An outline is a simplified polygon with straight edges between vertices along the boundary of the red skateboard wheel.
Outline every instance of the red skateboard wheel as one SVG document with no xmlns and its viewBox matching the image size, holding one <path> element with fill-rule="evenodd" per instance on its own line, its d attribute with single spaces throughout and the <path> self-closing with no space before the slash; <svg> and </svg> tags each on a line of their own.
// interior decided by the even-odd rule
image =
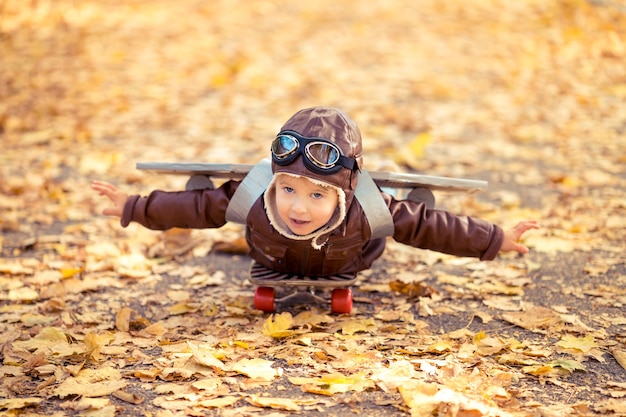
<svg viewBox="0 0 626 417">
<path fill-rule="evenodd" d="M 274 312 L 275 308 L 274 304 L 275 298 L 275 293 L 274 288 L 270 287 L 258 287 L 255 292 L 254 299 L 254 307 L 259 310 L 266 312 Z"/>
<path fill-rule="evenodd" d="M 350 314 L 352 309 L 353 302 L 352 293 L 351 289 L 347 288 L 337 288 L 332 291 L 331 302 L 331 312 L 339 314 Z"/>
</svg>

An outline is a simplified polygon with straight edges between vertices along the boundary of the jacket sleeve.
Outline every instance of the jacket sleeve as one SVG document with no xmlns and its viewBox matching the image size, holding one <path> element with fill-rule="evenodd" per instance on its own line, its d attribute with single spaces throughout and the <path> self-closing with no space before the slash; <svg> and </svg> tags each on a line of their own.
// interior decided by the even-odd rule
<svg viewBox="0 0 626 417">
<path fill-rule="evenodd" d="M 477 257 L 481 260 L 493 260 L 497 255 L 502 245 L 504 234 L 500 227 L 484 220 L 467 216 L 457 216 L 445 211 L 428 209 L 425 204 L 404 200 L 396 200 L 389 196 L 386 196 L 394 223 L 394 240 L 418 248 L 432 250 L 457 256 Z"/>
<path fill-rule="evenodd" d="M 126 201 L 121 219 L 121 226 L 126 227 L 133 221 L 153 230 L 165 230 L 176 227 L 181 228 L 218 228 L 226 224 L 225 215 L 228 204 L 238 185 L 239 181 L 228 181 L 219 188 L 177 192 L 153 191 L 146 197 L 141 197 L 137 195 L 131 196 Z"/>
</svg>

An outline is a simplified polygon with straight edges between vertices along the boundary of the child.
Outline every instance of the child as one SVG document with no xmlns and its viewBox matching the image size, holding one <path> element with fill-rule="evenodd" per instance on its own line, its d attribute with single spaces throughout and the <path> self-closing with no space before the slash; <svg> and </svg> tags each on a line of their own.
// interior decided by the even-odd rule
<svg viewBox="0 0 626 417">
<path fill-rule="evenodd" d="M 103 210 L 103 214 L 120 217 L 123 228 L 133 220 L 150 229 L 161 230 L 172 228 L 219 228 L 228 222 L 235 200 L 241 201 L 241 194 L 247 195 L 249 202 L 239 219 L 246 224 L 246 238 L 255 266 L 280 273 L 311 277 L 351 276 L 370 267 L 385 249 L 385 235 L 391 235 L 396 241 L 418 248 L 428 249 L 459 256 L 477 257 L 483 260 L 493 260 L 499 252 L 514 251 L 524 254 L 529 250 L 517 241 L 527 230 L 539 228 L 535 221 L 522 221 L 506 233 L 498 226 L 477 218 L 453 215 L 445 211 L 431 209 L 424 203 L 407 200 L 398 200 L 374 187 L 365 192 L 357 193 L 357 186 L 368 179 L 362 171 L 361 134 L 355 123 L 342 110 L 326 107 L 314 107 L 299 111 L 287 121 L 271 145 L 271 170 L 266 185 L 253 170 L 243 181 L 229 180 L 217 189 L 207 188 L 175 192 L 154 191 L 147 197 L 129 196 L 107 182 L 93 181 L 93 189 L 111 200 L 112 206 Z M 389 223 L 384 234 L 379 233 L 379 220 L 367 214 L 372 198 L 382 211 L 382 218 Z M 261 189 L 251 194 L 247 188 L 256 187 Z M 252 185 L 243 185 L 249 177 Z"/>
</svg>

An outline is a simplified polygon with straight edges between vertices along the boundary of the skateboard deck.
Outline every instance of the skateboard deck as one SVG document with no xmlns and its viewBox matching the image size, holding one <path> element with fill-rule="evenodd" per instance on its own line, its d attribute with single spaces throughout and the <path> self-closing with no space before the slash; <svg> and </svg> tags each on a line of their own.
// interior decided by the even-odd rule
<svg viewBox="0 0 626 417">
<path fill-rule="evenodd" d="M 254 297 L 254 308 L 267 312 L 274 312 L 277 304 L 284 304 L 290 302 L 297 302 L 305 298 L 321 304 L 330 304 L 330 308 L 333 313 L 344 314 L 350 314 L 352 307 L 352 293 L 349 287 L 356 282 L 356 274 L 340 274 L 327 277 L 310 277 L 278 272 L 271 270 L 253 261 L 250 270 L 249 281 L 257 286 Z M 332 288 L 330 299 L 323 297 L 315 291 L 319 288 Z M 275 287 L 290 287 L 291 292 L 277 298 Z"/>
<path fill-rule="evenodd" d="M 368 173 L 379 187 L 394 188 L 425 188 L 442 191 L 459 191 L 471 193 L 486 190 L 487 181 L 416 174 L 410 173 L 375 171 Z M 136 169 L 165 174 L 188 175 L 204 175 L 215 178 L 241 180 L 248 174 L 254 165 L 248 164 L 196 163 L 192 162 L 140 162 L 136 164 Z"/>
</svg>

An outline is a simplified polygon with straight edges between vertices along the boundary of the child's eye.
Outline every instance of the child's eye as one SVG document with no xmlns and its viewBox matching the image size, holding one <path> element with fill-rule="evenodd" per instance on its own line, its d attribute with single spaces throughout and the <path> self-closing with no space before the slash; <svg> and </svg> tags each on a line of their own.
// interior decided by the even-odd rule
<svg viewBox="0 0 626 417">
<path fill-rule="evenodd" d="M 312 193 L 312 197 L 315 199 L 319 199 L 323 198 L 323 194 L 318 192 L 314 192 L 316 193 Z"/>
<path fill-rule="evenodd" d="M 294 189 L 293 188 L 288 186 L 284 186 L 283 188 L 286 193 L 293 193 L 294 191 Z"/>
</svg>

